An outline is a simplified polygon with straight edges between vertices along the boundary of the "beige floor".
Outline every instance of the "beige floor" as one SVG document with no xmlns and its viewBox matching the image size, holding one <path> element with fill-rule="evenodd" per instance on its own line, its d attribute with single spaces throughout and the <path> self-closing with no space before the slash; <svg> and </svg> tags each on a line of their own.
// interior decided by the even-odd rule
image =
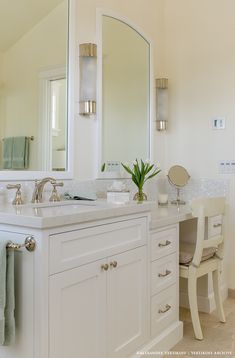
<svg viewBox="0 0 235 358">
<path fill-rule="evenodd" d="M 165 356 L 166 357 L 176 357 L 180 358 L 197 357 L 230 357 L 235 358 L 235 298 L 229 298 L 224 302 L 224 306 L 226 318 L 226 323 L 224 324 L 219 322 L 215 312 L 211 314 L 200 313 L 200 319 L 204 336 L 204 341 L 199 341 L 194 339 L 189 309 L 180 309 L 180 318 L 184 323 L 184 338 L 172 349 L 173 353 Z M 214 353 L 222 351 L 230 352 L 230 354 L 224 354 L 222 353 L 218 354 Z M 185 352 L 182 354 L 176 354 L 176 352 Z M 213 352 L 208 354 L 204 352 Z"/>
</svg>

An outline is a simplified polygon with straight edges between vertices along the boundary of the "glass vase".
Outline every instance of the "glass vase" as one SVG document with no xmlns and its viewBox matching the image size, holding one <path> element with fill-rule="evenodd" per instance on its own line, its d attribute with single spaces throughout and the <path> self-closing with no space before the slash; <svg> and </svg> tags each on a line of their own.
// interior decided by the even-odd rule
<svg viewBox="0 0 235 358">
<path fill-rule="evenodd" d="M 147 196 L 143 191 L 142 189 L 138 189 L 138 192 L 134 195 L 133 200 L 138 201 L 140 203 L 147 200 Z"/>
</svg>

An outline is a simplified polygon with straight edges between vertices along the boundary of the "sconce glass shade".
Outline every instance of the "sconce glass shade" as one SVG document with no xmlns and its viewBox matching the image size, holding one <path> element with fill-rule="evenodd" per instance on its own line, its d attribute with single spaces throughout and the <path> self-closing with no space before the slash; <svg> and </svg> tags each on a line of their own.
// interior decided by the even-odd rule
<svg viewBox="0 0 235 358">
<path fill-rule="evenodd" d="M 90 43 L 79 44 L 79 53 L 80 59 L 79 64 L 80 74 L 79 109 L 79 113 L 83 115 L 88 115 L 96 113 L 96 85 L 97 63 L 97 45 Z"/>
<path fill-rule="evenodd" d="M 157 129 L 159 131 L 163 131 L 167 129 L 168 113 L 168 79 L 164 78 L 158 78 L 160 79 L 156 79 L 156 86 L 157 106 L 157 113 L 156 117 Z"/>
</svg>

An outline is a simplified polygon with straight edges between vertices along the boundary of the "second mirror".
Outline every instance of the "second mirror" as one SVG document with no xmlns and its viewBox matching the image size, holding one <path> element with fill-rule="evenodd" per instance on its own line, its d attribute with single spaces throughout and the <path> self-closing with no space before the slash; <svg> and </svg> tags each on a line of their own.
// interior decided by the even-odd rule
<svg viewBox="0 0 235 358">
<path fill-rule="evenodd" d="M 177 198 L 171 202 L 172 204 L 181 205 L 185 205 L 185 201 L 181 200 L 180 197 L 180 188 L 183 188 L 188 182 L 190 178 L 190 176 L 187 171 L 184 167 L 179 165 L 175 165 L 170 168 L 167 176 L 170 183 L 172 185 L 176 188 L 177 192 Z"/>
</svg>

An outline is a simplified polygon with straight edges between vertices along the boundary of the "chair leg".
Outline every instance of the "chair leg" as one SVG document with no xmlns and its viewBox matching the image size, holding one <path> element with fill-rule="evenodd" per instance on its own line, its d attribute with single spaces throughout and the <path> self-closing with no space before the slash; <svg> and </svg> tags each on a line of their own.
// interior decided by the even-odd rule
<svg viewBox="0 0 235 358">
<path fill-rule="evenodd" d="M 213 271 L 213 280 L 214 294 L 216 306 L 217 312 L 218 312 L 219 320 L 224 323 L 226 322 L 223 306 L 223 305 L 220 288 L 220 274 L 219 269 L 215 269 L 217 270 Z"/>
<path fill-rule="evenodd" d="M 189 304 L 191 313 L 191 317 L 195 336 L 196 339 L 201 340 L 203 339 L 203 336 L 200 323 L 198 310 L 197 297 L 197 284 L 196 269 L 195 269 L 191 267 L 189 271 L 188 282 L 188 290 Z"/>
</svg>

